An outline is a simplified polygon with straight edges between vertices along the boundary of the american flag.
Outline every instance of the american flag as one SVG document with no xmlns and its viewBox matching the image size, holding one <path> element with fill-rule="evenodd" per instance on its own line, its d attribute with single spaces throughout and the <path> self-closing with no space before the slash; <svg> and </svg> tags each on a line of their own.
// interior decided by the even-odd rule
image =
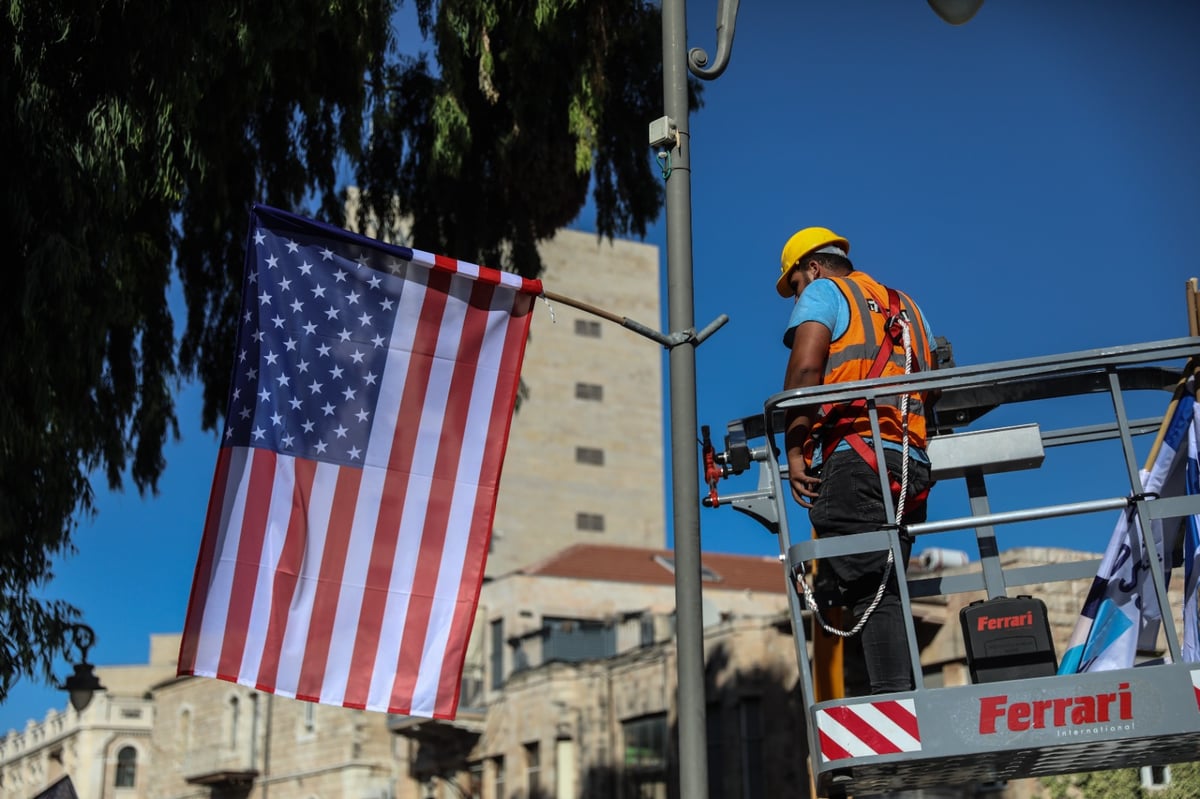
<svg viewBox="0 0 1200 799">
<path fill-rule="evenodd" d="M 540 282 L 367 238 L 265 206 L 254 206 L 250 219 L 243 298 L 231 392 L 179 658 L 179 674 L 214 677 L 309 701 L 410 715 L 451 718 L 456 714 L 462 669 L 480 589 L 523 352 Z"/>
</svg>

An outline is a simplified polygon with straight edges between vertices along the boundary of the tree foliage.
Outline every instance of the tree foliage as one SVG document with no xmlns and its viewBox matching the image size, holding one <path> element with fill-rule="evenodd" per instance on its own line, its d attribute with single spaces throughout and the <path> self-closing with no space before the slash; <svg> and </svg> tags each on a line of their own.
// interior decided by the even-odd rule
<svg viewBox="0 0 1200 799">
<path fill-rule="evenodd" d="M 0 70 L 0 130 L 10 177 L 0 195 L 0 232 L 17 261 L 0 301 L 0 371 L 4 400 L 0 405 L 0 702 L 16 676 L 46 675 L 78 610 L 43 596 L 55 557 L 70 553 L 77 523 L 93 514 L 96 488 L 155 491 L 168 435 L 178 435 L 173 395 L 182 380 L 197 377 L 204 383 L 203 427 L 215 429 L 225 408 L 248 207 L 259 201 L 342 221 L 342 178 L 353 174 L 376 218 L 410 217 L 420 247 L 533 275 L 541 269 L 534 245 L 577 216 L 592 189 L 599 233 L 643 233 L 663 202 L 646 150 L 645 124 L 659 113 L 661 48 L 657 9 L 642 0 L 415 0 L 418 17 L 433 53 L 396 53 L 393 27 L 398 0 L 300 0 L 239 3 L 169 0 L 149 5 L 116 0 L 12 0 L 0 24 L 4 68 Z M 174 279 L 186 303 L 186 319 L 178 323 L 167 300 Z"/>
<path fill-rule="evenodd" d="M 368 199 L 368 210 L 380 219 L 412 218 L 412 238 L 423 246 L 535 277 L 541 270 L 535 245 L 572 221 L 583 207 L 592 184 L 598 234 L 643 234 L 663 204 L 661 181 L 647 166 L 646 124 L 662 112 L 661 28 L 658 11 L 648 4 L 623 0 L 441 0 L 415 0 L 421 27 L 434 47 L 434 64 L 423 56 L 390 62 L 372 77 L 371 127 L 375 135 L 356 176 Z"/>
<path fill-rule="evenodd" d="M 333 162 L 339 149 L 356 149 L 365 93 L 361 77 L 384 53 L 390 5 L 386 0 L 249 4 L 166 2 L 148 6 L 106 0 L 29 3 L 14 0 L 0 24 L 0 39 L 10 60 L 0 72 L 1 130 L 10 177 L 0 203 L 3 239 L 18 260 L 2 297 L 0 373 L 5 398 L 0 422 L 0 700 L 14 676 L 48 670 L 54 652 L 63 650 L 63 625 L 77 614 L 71 607 L 38 598 L 54 556 L 70 552 L 74 525 L 94 511 L 95 478 L 116 489 L 128 478 L 140 492 L 153 491 L 164 467 L 162 444 L 177 431 L 172 393 L 183 376 L 197 372 L 207 382 L 224 373 L 227 343 L 192 335 L 180 353 L 166 293 L 176 258 L 192 318 L 217 318 L 219 331 L 230 327 L 246 209 L 257 198 L 292 206 L 308 191 L 334 191 Z"/>
</svg>

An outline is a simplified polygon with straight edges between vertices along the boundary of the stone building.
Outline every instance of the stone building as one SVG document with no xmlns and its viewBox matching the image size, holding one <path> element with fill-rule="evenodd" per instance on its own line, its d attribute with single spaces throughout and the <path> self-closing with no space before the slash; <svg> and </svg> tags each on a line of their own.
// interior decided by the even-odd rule
<svg viewBox="0 0 1200 799">
<path fill-rule="evenodd" d="M 552 310 L 539 304 L 531 329 L 521 376 L 528 392 L 513 420 L 502 474 L 487 575 L 500 575 L 534 563 L 577 542 L 661 548 L 665 542 L 662 370 L 663 347 L 633 332 L 562 303 L 551 303 Z M 542 279 L 545 288 L 657 329 L 660 315 L 658 247 L 624 240 L 600 241 L 591 233 L 564 230 L 540 248 L 545 267 Z"/>
<path fill-rule="evenodd" d="M 27 799 L 69 774 L 80 797 L 292 799 L 580 799 L 664 799 L 678 795 L 676 668 L 670 551 L 577 544 L 537 563 L 490 580 L 484 585 L 457 718 L 451 721 L 401 717 L 294 701 L 214 679 L 174 677 L 178 635 L 154 636 L 148 665 L 97 668 L 107 687 L 82 714 L 67 709 L 4 739 L 0 753 L 0 798 Z M 806 746 L 797 665 L 780 564 L 772 558 L 704 554 L 707 763 L 712 799 L 807 795 Z M 961 684 L 968 680 L 957 609 L 978 597 L 964 595 L 914 602 L 926 687 Z M 1063 651 L 1089 580 L 1022 589 L 1047 601 L 1057 652 Z M 937 798 L 1031 799 L 1037 795 L 1037 782 L 1029 780 L 1002 785 L 944 787 Z M 1029 548 L 1003 553 L 1006 568 L 1095 557 L 1056 548 Z M 1182 603 L 1177 578 L 1171 605 Z"/>
<path fill-rule="evenodd" d="M 69 774 L 80 797 L 180 799 L 218 797 L 254 799 L 422 799 L 466 796 L 607 796 L 636 789 L 637 795 L 666 796 L 677 710 L 674 702 L 673 575 L 669 551 L 579 544 L 541 562 L 485 583 L 458 717 L 452 721 L 407 718 L 290 700 L 220 680 L 174 676 L 179 635 L 153 635 L 151 665 L 97 668 L 106 687 L 82 714 L 68 709 L 5 739 L 0 760 L 0 796 L 27 799 Z M 711 734 L 735 738 L 743 715 L 763 727 L 794 723 L 794 659 L 779 563 L 773 559 L 708 553 L 704 558 Z M 757 779 L 731 759 L 727 779 Z"/>
<path fill-rule="evenodd" d="M 393 736 L 388 734 L 382 715 L 300 701 L 259 692 L 244 686 L 212 679 L 185 677 L 170 679 L 154 687 L 153 696 L 158 721 L 153 734 L 155 767 L 147 777 L 146 796 L 167 798 L 244 796 L 306 799 L 344 797 L 359 799 L 387 799 L 392 795 L 396 766 Z"/>
<path fill-rule="evenodd" d="M 535 562 L 575 543 L 602 543 L 646 547 L 661 547 L 665 541 L 662 367 L 664 354 L 661 345 L 622 327 L 559 301 L 537 304 L 522 368 L 523 396 L 510 431 L 487 566 L 487 575 L 500 575 Z M 545 289 L 657 330 L 661 315 L 658 247 L 625 239 L 600 239 L 593 233 L 563 229 L 538 247 L 545 268 L 541 278 Z M 410 246 L 407 225 L 382 231 L 368 218 L 365 234 Z M 347 197 L 348 216 L 354 220 L 359 204 L 358 191 L 350 188 Z"/>
<path fill-rule="evenodd" d="M 449 799 L 463 794 L 490 799 L 513 797 L 666 797 L 676 764 L 671 758 L 677 725 L 673 568 L 670 551 L 595 545 L 575 545 L 545 560 L 485 584 L 470 658 L 482 679 L 475 707 L 463 707 L 454 721 L 391 717 L 390 727 L 406 743 L 396 799 Z M 741 714 L 756 714 L 752 721 L 764 729 L 795 729 L 801 718 L 795 711 L 796 668 L 781 567 L 776 559 L 705 553 L 702 561 L 710 712 L 709 731 L 715 747 L 723 733 L 734 739 Z M 792 759 L 754 768 L 753 780 L 781 772 L 774 784 L 783 786 L 799 762 Z M 721 773 L 736 781 L 746 770 L 735 757 Z M 734 746 L 717 750 L 728 758 L 739 750 Z M 712 796 L 739 794 L 725 790 Z"/>
<path fill-rule="evenodd" d="M 79 797 L 112 797 L 116 799 L 148 799 L 147 781 L 154 759 L 152 736 L 156 721 L 156 707 L 148 689 L 160 681 L 174 675 L 178 650 L 178 636 L 153 636 L 147 665 L 96 667 L 98 677 L 107 690 L 97 693 L 81 713 L 68 706 L 62 711 L 51 711 L 40 721 L 29 721 L 23 730 L 11 732 L 0 741 L 0 798 L 30 798 L 68 775 Z"/>
</svg>

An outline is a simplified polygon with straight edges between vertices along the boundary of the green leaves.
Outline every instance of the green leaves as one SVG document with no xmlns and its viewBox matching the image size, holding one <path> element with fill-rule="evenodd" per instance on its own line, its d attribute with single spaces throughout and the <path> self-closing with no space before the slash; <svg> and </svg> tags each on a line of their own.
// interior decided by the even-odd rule
<svg viewBox="0 0 1200 799">
<path fill-rule="evenodd" d="M 452 177 L 460 175 L 464 154 L 470 150 L 471 136 L 467 116 L 455 97 L 447 92 L 443 92 L 434 101 L 432 116 L 435 133 L 433 144 L 433 161 L 435 168 Z"/>
<path fill-rule="evenodd" d="M 436 74 L 421 57 L 395 62 L 371 83 L 369 154 L 355 171 L 364 202 L 360 224 L 372 216 L 393 228 L 401 216 L 412 220 L 412 238 L 424 248 L 534 276 L 542 271 L 535 245 L 575 219 L 584 206 L 591 185 L 600 235 L 643 234 L 662 206 L 661 182 L 650 166 L 645 134 L 647 121 L 661 114 L 661 31 L 658 9 L 639 0 L 540 0 L 534 4 L 513 0 L 417 0 L 417 14 L 438 63 Z"/>
<path fill-rule="evenodd" d="M 172 0 L 135 8 L 119 0 L 14 0 L 1 20 L 0 129 L 10 176 L 0 191 L 0 235 L 17 259 L 0 303 L 0 536 L 0 702 L 13 676 L 45 673 L 74 609 L 41 598 L 54 557 L 68 552 L 75 525 L 93 513 L 94 479 L 153 493 L 164 468 L 163 444 L 178 433 L 173 394 L 182 378 L 199 377 L 204 383 L 202 425 L 214 429 L 224 414 L 238 309 L 247 209 L 257 201 L 342 221 L 345 182 L 351 175 L 363 191 L 360 223 L 372 216 L 387 228 L 409 218 L 413 240 L 425 249 L 534 276 L 542 271 L 536 245 L 576 218 L 592 193 L 599 235 L 642 234 L 661 209 L 663 192 L 645 141 L 646 122 L 661 115 L 661 34 L 658 9 L 644 0 L 413 0 L 429 53 L 398 53 L 393 38 L 394 0 L 298 0 L 231 5 Z M 187 310 L 179 333 L 166 296 L 176 276 Z"/>
<path fill-rule="evenodd" d="M 0 135 L 8 144 L 9 179 L 0 191 L 0 232 L 18 260 L 0 300 L 0 374 L 5 398 L 0 413 L 0 701 L 14 676 L 46 674 L 72 608 L 43 598 L 53 557 L 67 553 L 76 523 L 93 513 L 93 479 L 117 488 L 129 479 L 139 491 L 153 492 L 164 467 L 163 443 L 177 432 L 173 393 L 183 375 L 199 374 L 208 384 L 205 420 L 213 426 L 223 405 L 247 207 L 256 200 L 294 207 L 308 194 L 333 195 L 338 153 L 358 150 L 366 71 L 382 62 L 392 2 L 253 4 L 232 12 L 221 6 L 170 1 L 127 14 L 125 3 L 108 0 L 52 2 L 12 5 L 0 22 L 0 48 L 11 60 L 0 73 Z M 188 303 L 188 322 L 181 351 L 166 294 L 175 266 Z"/>
</svg>

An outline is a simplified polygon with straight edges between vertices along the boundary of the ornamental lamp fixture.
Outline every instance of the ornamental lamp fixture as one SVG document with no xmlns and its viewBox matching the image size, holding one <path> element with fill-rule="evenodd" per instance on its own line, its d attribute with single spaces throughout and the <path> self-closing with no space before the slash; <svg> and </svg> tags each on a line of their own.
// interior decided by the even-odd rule
<svg viewBox="0 0 1200 799">
<path fill-rule="evenodd" d="M 92 665 L 87 660 L 89 650 L 95 642 L 95 634 L 92 628 L 85 624 L 77 623 L 68 626 L 74 646 L 80 651 L 81 662 L 73 666 L 74 672 L 59 687 L 69 693 L 70 703 L 77 712 L 82 712 L 90 703 L 95 692 L 106 690 L 95 673 Z"/>
<path fill-rule="evenodd" d="M 978 11 L 983 4 L 983 0 L 928 0 L 929 5 L 940 18 L 952 25 L 961 25 L 969 21 Z"/>
</svg>

